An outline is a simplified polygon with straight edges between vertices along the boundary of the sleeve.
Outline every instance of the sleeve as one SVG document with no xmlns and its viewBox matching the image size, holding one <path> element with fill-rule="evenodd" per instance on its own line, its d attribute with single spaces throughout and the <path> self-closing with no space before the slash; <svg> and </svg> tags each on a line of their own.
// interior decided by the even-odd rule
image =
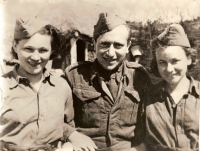
<svg viewBox="0 0 200 151">
<path fill-rule="evenodd" d="M 71 134 L 72 133 L 76 130 L 74 122 L 74 109 L 73 104 L 72 93 L 71 89 L 67 83 L 67 87 L 66 91 L 67 95 L 67 99 L 65 105 L 65 109 L 64 114 L 65 112 L 64 119 L 64 124 L 63 128 L 64 130 L 64 134 L 63 134 L 64 136 L 65 142 L 67 139 Z"/>
<path fill-rule="evenodd" d="M 140 95 L 140 99 L 141 99 L 138 110 L 137 121 L 135 132 L 135 136 L 132 141 L 132 146 L 136 146 L 144 142 L 145 136 L 146 125 L 145 120 L 145 106 L 147 99 L 148 94 L 148 90 L 151 85 L 152 84 L 151 79 L 147 71 L 141 66 L 136 72 L 133 78 L 137 79 L 136 80 L 135 85 L 133 86 L 138 87 L 138 91 Z"/>
</svg>

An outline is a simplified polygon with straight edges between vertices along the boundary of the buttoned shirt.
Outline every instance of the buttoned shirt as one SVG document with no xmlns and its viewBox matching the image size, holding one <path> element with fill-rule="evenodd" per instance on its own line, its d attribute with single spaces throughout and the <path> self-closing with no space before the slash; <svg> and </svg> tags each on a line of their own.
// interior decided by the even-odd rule
<svg viewBox="0 0 200 151">
<path fill-rule="evenodd" d="M 166 83 L 163 81 L 156 85 L 154 85 L 149 94 L 149 100 L 147 101 L 146 112 L 146 138 L 145 143 L 147 147 L 150 151 L 194 151 L 199 150 L 199 122 L 200 100 L 200 82 L 196 81 L 191 77 L 187 77 L 190 79 L 190 87 L 188 93 L 185 94 L 177 105 L 173 99 L 167 91 L 165 87 Z"/>
<path fill-rule="evenodd" d="M 74 106 L 75 114 L 75 124 L 78 131 L 92 138 L 95 143 L 99 149 L 109 151 L 118 151 L 127 150 L 131 148 L 131 141 L 133 146 L 134 145 L 141 143 L 144 123 L 140 121 L 142 121 L 141 115 L 142 111 L 142 100 L 145 95 L 145 91 L 150 79 L 147 73 L 143 67 L 137 63 L 123 62 L 121 66 L 113 73 L 108 76 L 110 79 L 106 80 L 104 76 L 99 72 L 103 71 L 98 69 L 97 60 L 94 62 L 85 62 L 74 64 L 66 69 L 66 76 L 69 83 L 72 89 L 73 93 Z M 116 86 L 114 91 L 111 93 L 112 85 L 111 78 Z M 107 73 L 104 69 L 105 74 L 108 74 L 108 70 Z"/>
<path fill-rule="evenodd" d="M 66 80 L 59 75 L 53 72 L 49 72 L 47 69 L 43 74 L 43 79 L 40 86 L 39 90 L 37 92 L 27 78 L 18 75 L 16 66 L 14 70 L 6 74 L 1 77 L 2 82 L 1 93 L 2 91 L 2 96 L 0 112 L 0 123 L 1 127 L 0 136 L 0 140 L 1 140 L 10 144 L 14 144 L 17 146 L 28 146 L 30 147 L 47 144 L 50 144 L 58 140 L 63 140 L 71 134 L 75 129 L 73 120 L 74 116 L 73 105 L 71 90 Z"/>
</svg>

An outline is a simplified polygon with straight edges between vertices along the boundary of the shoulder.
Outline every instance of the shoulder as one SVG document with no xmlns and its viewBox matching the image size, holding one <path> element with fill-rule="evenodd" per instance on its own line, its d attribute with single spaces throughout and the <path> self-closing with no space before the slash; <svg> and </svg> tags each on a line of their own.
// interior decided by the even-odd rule
<svg viewBox="0 0 200 151">
<path fill-rule="evenodd" d="M 132 69 L 138 70 L 142 72 L 143 73 L 145 73 L 145 75 L 148 75 L 148 73 L 146 69 L 140 64 L 133 62 L 128 62 L 126 61 L 124 62 L 127 68 Z"/>
<path fill-rule="evenodd" d="M 0 78 L 0 88 L 2 89 L 9 86 L 12 82 L 13 78 L 14 79 L 13 73 L 11 70 L 10 72 L 3 74 Z"/>
<path fill-rule="evenodd" d="M 67 90 L 70 89 L 69 85 L 64 75 L 64 72 L 60 69 L 52 69 L 48 72 L 49 74 L 51 83 L 56 86 L 54 87 L 57 88 L 57 87 L 62 88 L 66 93 L 66 88 Z"/>
<path fill-rule="evenodd" d="M 150 76 L 146 69 L 140 64 L 133 62 L 129 62 L 125 61 L 126 68 L 127 67 L 130 71 L 132 69 L 133 71 L 134 69 L 137 75 L 137 77 L 139 77 L 143 79 L 144 81 L 145 79 L 147 83 L 148 81 L 148 85 L 152 83 L 151 80 Z"/>
<path fill-rule="evenodd" d="M 0 77 L 3 79 L 11 78 L 13 75 L 13 71 L 11 71 L 9 72 L 4 74 Z"/>
<path fill-rule="evenodd" d="M 89 66 L 91 66 L 93 62 L 87 61 L 81 61 L 83 62 L 78 62 L 70 65 L 70 66 L 67 67 L 65 71 L 72 72 L 70 71 L 77 70 L 79 68 L 91 67 Z"/>
<path fill-rule="evenodd" d="M 14 78 L 13 71 L 10 71 L 10 72 L 3 74 L 0 79 L 1 79 L 1 82 L 5 82 L 9 83 L 9 81 L 10 81 Z"/>
<path fill-rule="evenodd" d="M 144 67 L 140 64 L 133 62 L 124 61 L 125 64 L 127 68 L 141 68 Z"/>
</svg>

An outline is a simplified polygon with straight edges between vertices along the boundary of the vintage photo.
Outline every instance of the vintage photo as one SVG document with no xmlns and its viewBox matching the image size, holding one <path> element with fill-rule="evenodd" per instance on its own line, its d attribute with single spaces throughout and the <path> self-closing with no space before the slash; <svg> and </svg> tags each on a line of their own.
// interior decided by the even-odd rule
<svg viewBox="0 0 200 151">
<path fill-rule="evenodd" d="M 121 1 L 113 0 L 1 0 L 0 5 L 0 120 L 0 151 L 199 151 L 199 126 L 200 104 L 200 0 L 125 0 Z"/>
</svg>

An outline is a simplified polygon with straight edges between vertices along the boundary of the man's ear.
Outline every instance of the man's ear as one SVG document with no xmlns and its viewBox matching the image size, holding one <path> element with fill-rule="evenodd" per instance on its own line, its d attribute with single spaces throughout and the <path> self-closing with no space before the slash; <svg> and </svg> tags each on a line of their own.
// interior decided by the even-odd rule
<svg viewBox="0 0 200 151">
<path fill-rule="evenodd" d="M 127 44 L 126 54 L 127 53 L 129 52 L 129 47 L 131 46 L 131 42 L 130 40 Z"/>
<path fill-rule="evenodd" d="M 95 49 L 95 45 L 96 43 L 94 39 L 92 39 L 93 45 L 94 51 Z"/>
<path fill-rule="evenodd" d="M 15 40 L 13 40 L 12 45 L 14 52 L 17 53 L 17 44 Z"/>
</svg>

